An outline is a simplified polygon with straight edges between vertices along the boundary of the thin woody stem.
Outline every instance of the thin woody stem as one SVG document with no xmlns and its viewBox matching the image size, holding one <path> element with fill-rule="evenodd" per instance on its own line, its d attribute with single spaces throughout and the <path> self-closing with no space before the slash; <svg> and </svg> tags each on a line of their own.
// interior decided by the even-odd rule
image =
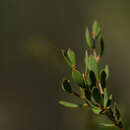
<svg viewBox="0 0 130 130">
<path fill-rule="evenodd" d="M 98 82 L 99 87 L 101 95 L 105 94 L 104 93 L 100 82 Z"/>
<path fill-rule="evenodd" d="M 73 91 L 72 94 L 73 95 L 81 99 L 82 101 L 83 99 L 86 103 L 88 102 L 84 99 L 86 98 L 84 98 L 77 93 Z"/>
</svg>

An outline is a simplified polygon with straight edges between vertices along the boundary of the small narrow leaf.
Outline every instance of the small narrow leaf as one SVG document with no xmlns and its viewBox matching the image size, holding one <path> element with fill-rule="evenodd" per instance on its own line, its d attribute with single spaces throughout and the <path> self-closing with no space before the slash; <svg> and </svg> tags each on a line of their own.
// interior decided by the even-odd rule
<svg viewBox="0 0 130 130">
<path fill-rule="evenodd" d="M 115 101 L 114 106 L 114 111 L 113 109 L 114 113 L 114 117 L 118 120 L 120 119 L 120 112 L 117 106 L 117 103 Z"/>
<path fill-rule="evenodd" d="M 72 89 L 70 83 L 70 81 L 66 79 L 64 79 L 62 84 L 62 88 L 64 92 L 65 91 L 69 93 L 72 93 Z"/>
<path fill-rule="evenodd" d="M 115 124 L 106 124 L 102 123 L 100 124 L 106 127 L 115 127 Z"/>
<path fill-rule="evenodd" d="M 100 43 L 99 55 L 101 58 L 104 52 L 104 41 L 102 37 L 101 36 Z"/>
<path fill-rule="evenodd" d="M 87 101 L 89 106 L 91 107 L 92 111 L 96 114 L 100 114 L 102 110 L 98 107 L 94 105 L 88 100 L 89 101 Z"/>
<path fill-rule="evenodd" d="M 88 100 L 91 100 L 91 93 L 88 88 L 87 90 L 86 88 L 85 93 L 85 95 Z"/>
<path fill-rule="evenodd" d="M 107 88 L 104 88 L 104 108 L 108 107 L 107 106 L 108 100 L 108 95 Z"/>
<path fill-rule="evenodd" d="M 101 85 L 104 91 L 104 88 L 106 88 L 106 72 L 103 70 L 102 69 L 100 76 L 101 80 L 100 78 L 101 82 Z"/>
<path fill-rule="evenodd" d="M 93 49 L 93 43 L 91 37 L 89 33 L 88 29 L 87 27 L 85 34 L 86 41 L 88 45 L 89 48 L 92 49 Z"/>
<path fill-rule="evenodd" d="M 93 34 L 93 39 L 96 39 L 99 35 L 101 31 L 99 24 L 96 20 L 93 24 L 92 32 Z"/>
<path fill-rule="evenodd" d="M 86 49 L 85 56 L 85 74 L 87 74 L 88 70 L 88 60 L 89 56 L 88 58 L 88 53 Z"/>
<path fill-rule="evenodd" d="M 76 104 L 64 101 L 59 101 L 59 104 L 65 106 L 65 107 L 74 108 L 78 108 L 79 106 L 80 105 Z"/>
<path fill-rule="evenodd" d="M 82 99 L 83 98 L 85 98 L 85 92 L 84 88 L 81 88 L 80 86 L 80 91 Z"/>
<path fill-rule="evenodd" d="M 68 56 L 68 57 L 73 65 L 76 65 L 76 57 L 74 51 L 73 51 L 69 48 L 67 52 Z"/>
<path fill-rule="evenodd" d="M 93 71 L 90 71 L 88 75 L 88 85 L 90 88 L 91 90 L 95 85 L 96 87 L 96 77 Z"/>
<path fill-rule="evenodd" d="M 112 102 L 112 96 L 111 94 L 108 100 L 107 107 L 111 106 Z"/>
<path fill-rule="evenodd" d="M 105 67 L 106 77 L 106 81 L 109 77 L 109 68 L 107 64 Z"/>
<path fill-rule="evenodd" d="M 90 55 L 89 58 L 89 70 L 93 71 L 95 74 L 97 81 L 99 77 L 99 69 L 98 64 L 94 56 L 92 55 Z"/>
<path fill-rule="evenodd" d="M 63 56 L 68 65 L 72 68 L 72 65 L 70 59 L 68 58 L 67 53 L 63 50 L 61 50 Z"/>
<path fill-rule="evenodd" d="M 98 88 L 94 87 L 92 90 L 92 94 L 95 101 L 99 104 L 101 103 L 101 99 L 100 90 Z"/>
<path fill-rule="evenodd" d="M 122 122 L 120 120 L 119 122 L 119 128 L 121 128 L 121 130 L 124 130 L 124 127 Z"/>
<path fill-rule="evenodd" d="M 98 108 L 92 108 L 92 111 L 96 114 L 100 114 L 102 110 Z"/>
<path fill-rule="evenodd" d="M 84 103 L 86 104 L 75 104 L 70 102 L 64 101 L 59 101 L 59 104 L 65 107 L 74 108 L 89 107 L 88 106 L 88 104 Z"/>
<path fill-rule="evenodd" d="M 80 87 L 84 88 L 85 86 L 85 85 L 82 75 L 78 70 L 74 69 L 72 71 L 72 77 L 73 79 Z"/>
</svg>

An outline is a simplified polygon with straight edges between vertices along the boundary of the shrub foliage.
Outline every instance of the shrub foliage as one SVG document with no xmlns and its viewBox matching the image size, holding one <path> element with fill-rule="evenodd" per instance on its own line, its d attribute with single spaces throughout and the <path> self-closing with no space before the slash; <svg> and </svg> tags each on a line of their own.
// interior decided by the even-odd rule
<svg viewBox="0 0 130 130">
<path fill-rule="evenodd" d="M 62 49 L 62 54 L 65 60 L 72 70 L 72 78 L 75 83 L 79 86 L 80 94 L 76 93 L 71 85 L 70 80 L 64 79 L 62 83 L 62 90 L 66 92 L 81 99 L 84 103 L 82 104 L 78 104 L 72 103 L 65 101 L 59 101 L 59 105 L 60 104 L 66 107 L 74 108 L 85 107 L 89 107 L 95 114 L 107 116 L 112 122 L 112 124 L 101 124 L 108 127 L 117 127 L 121 129 L 122 130 L 124 130 L 124 127 L 121 118 L 119 109 L 117 104 L 114 100 L 113 102 L 112 94 L 108 94 L 108 90 L 106 84 L 107 79 L 108 81 L 109 75 L 109 69 L 108 65 L 105 65 L 103 69 L 100 66 L 100 62 L 104 52 L 104 42 L 100 27 L 97 21 L 96 20 L 93 24 L 91 34 L 88 29 L 89 28 L 86 29 L 85 34 L 86 42 L 90 50 L 88 54 L 88 52 L 86 49 L 85 54 L 85 59 L 84 57 L 85 65 L 85 72 L 83 73 L 80 72 L 78 66 L 77 68 L 76 57 L 75 52 L 69 48 L 67 51 L 63 50 Z"/>
</svg>

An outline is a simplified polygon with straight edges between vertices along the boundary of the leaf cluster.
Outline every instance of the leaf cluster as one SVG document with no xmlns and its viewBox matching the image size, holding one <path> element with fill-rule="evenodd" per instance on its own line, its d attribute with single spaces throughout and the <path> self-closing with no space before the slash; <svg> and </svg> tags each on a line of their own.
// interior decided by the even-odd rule
<svg viewBox="0 0 130 130">
<path fill-rule="evenodd" d="M 88 27 L 85 32 L 85 36 L 86 42 L 90 50 L 90 54 L 86 49 L 85 54 L 84 62 L 85 66 L 85 70 L 83 74 L 80 72 L 78 66 L 77 68 L 76 56 L 75 52 L 69 48 L 67 51 L 63 50 L 62 49 L 62 54 L 64 58 L 67 63 L 71 68 L 72 72 L 72 78 L 79 88 L 80 92 L 80 94 L 74 92 L 73 88 L 70 81 L 66 79 L 63 80 L 62 85 L 62 90 L 66 92 L 81 99 L 84 103 L 82 104 L 77 104 L 64 101 L 59 101 L 59 104 L 63 105 L 63 106 L 72 108 L 87 107 L 91 109 L 95 114 L 108 116 L 107 117 L 112 121 L 112 124 L 102 124 L 105 126 L 116 126 L 120 128 L 121 129 L 123 129 L 123 124 L 120 116 L 120 112 L 116 102 L 114 102 L 112 98 L 112 94 L 110 95 L 109 96 L 108 90 L 106 86 L 107 81 L 109 77 L 109 69 L 108 65 L 105 65 L 104 68 L 100 68 L 100 61 L 104 53 L 104 42 L 100 27 L 97 21 L 96 20 L 93 24 L 91 34 L 88 29 Z"/>
</svg>

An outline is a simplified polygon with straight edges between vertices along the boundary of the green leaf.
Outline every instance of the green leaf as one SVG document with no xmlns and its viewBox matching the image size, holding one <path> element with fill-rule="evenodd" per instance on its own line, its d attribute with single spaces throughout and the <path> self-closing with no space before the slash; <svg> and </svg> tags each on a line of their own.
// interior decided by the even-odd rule
<svg viewBox="0 0 130 130">
<path fill-rule="evenodd" d="M 96 114 L 100 114 L 102 110 L 99 108 L 92 108 L 92 111 Z"/>
<path fill-rule="evenodd" d="M 106 127 L 115 127 L 115 124 L 106 124 L 102 123 L 100 124 Z"/>
<path fill-rule="evenodd" d="M 78 108 L 79 106 L 80 105 L 76 104 L 64 101 L 59 101 L 59 104 L 65 106 L 65 107 L 74 108 Z"/>
<path fill-rule="evenodd" d="M 88 70 L 88 59 L 89 59 L 87 50 L 86 49 L 85 56 L 85 74 L 87 74 Z"/>
<path fill-rule="evenodd" d="M 90 71 L 88 75 L 88 86 L 92 89 L 95 85 L 96 87 L 96 77 L 93 71 Z"/>
<path fill-rule="evenodd" d="M 92 55 L 90 55 L 89 58 L 89 70 L 93 71 L 95 74 L 97 81 L 99 77 L 99 69 L 98 64 L 94 56 Z"/>
<path fill-rule="evenodd" d="M 76 57 L 74 51 L 73 51 L 69 48 L 67 52 L 68 56 L 70 60 L 73 65 L 76 65 Z"/>
<path fill-rule="evenodd" d="M 96 20 L 93 24 L 92 31 L 93 35 L 93 39 L 96 39 L 99 35 L 101 31 L 99 24 Z"/>
<path fill-rule="evenodd" d="M 106 81 L 109 77 L 109 68 L 107 64 L 105 67 L 106 77 Z"/>
<path fill-rule="evenodd" d="M 104 91 L 104 88 L 106 88 L 106 72 L 103 70 L 102 70 L 100 75 L 101 81 L 101 85 Z"/>
<path fill-rule="evenodd" d="M 82 75 L 78 70 L 74 69 L 72 71 L 72 77 L 73 79 L 80 87 L 84 88 L 85 86 L 85 85 Z"/>
<path fill-rule="evenodd" d="M 85 96 L 85 92 L 84 88 L 79 87 L 81 88 L 80 89 L 81 97 L 84 98 Z"/>
<path fill-rule="evenodd" d="M 124 128 L 123 124 L 120 120 L 119 122 L 119 127 L 120 129 Z"/>
<path fill-rule="evenodd" d="M 104 88 L 104 108 L 108 107 L 107 106 L 108 100 L 108 95 L 107 88 Z"/>
<path fill-rule="evenodd" d="M 112 103 L 112 95 L 110 95 L 108 100 L 107 107 L 109 107 Z"/>
<path fill-rule="evenodd" d="M 98 107 L 91 103 L 91 101 L 87 100 L 88 106 L 91 107 L 92 111 L 96 114 L 100 114 L 102 110 Z"/>
<path fill-rule="evenodd" d="M 64 79 L 62 84 L 62 88 L 64 92 L 65 91 L 69 93 L 72 93 L 72 89 L 70 83 L 70 81 L 66 79 Z"/>
<path fill-rule="evenodd" d="M 121 119 L 120 118 L 120 112 L 117 106 L 117 104 L 118 103 L 114 102 L 114 111 L 113 109 L 114 116 L 116 119 L 117 120 Z"/>
<path fill-rule="evenodd" d="M 100 39 L 100 47 L 99 51 L 99 55 L 101 58 L 104 52 L 104 41 L 102 37 Z"/>
<path fill-rule="evenodd" d="M 101 103 L 101 97 L 100 90 L 98 88 L 94 87 L 92 90 L 92 94 L 95 101 L 99 104 Z"/>
<path fill-rule="evenodd" d="M 75 104 L 70 102 L 64 101 L 59 101 L 59 104 L 65 107 L 73 108 L 77 108 L 86 107 L 89 105 L 85 103 L 86 104 Z"/>
<path fill-rule="evenodd" d="M 93 43 L 91 37 L 89 33 L 88 29 L 87 27 L 85 34 L 86 41 L 88 45 L 89 48 L 92 49 L 93 49 Z"/>
<path fill-rule="evenodd" d="M 91 91 L 90 93 L 89 89 L 85 89 L 85 95 L 88 100 L 91 100 Z"/>
<path fill-rule="evenodd" d="M 63 50 L 61 50 L 63 56 L 68 65 L 72 68 L 72 65 L 70 59 L 68 57 L 67 53 Z"/>
</svg>

